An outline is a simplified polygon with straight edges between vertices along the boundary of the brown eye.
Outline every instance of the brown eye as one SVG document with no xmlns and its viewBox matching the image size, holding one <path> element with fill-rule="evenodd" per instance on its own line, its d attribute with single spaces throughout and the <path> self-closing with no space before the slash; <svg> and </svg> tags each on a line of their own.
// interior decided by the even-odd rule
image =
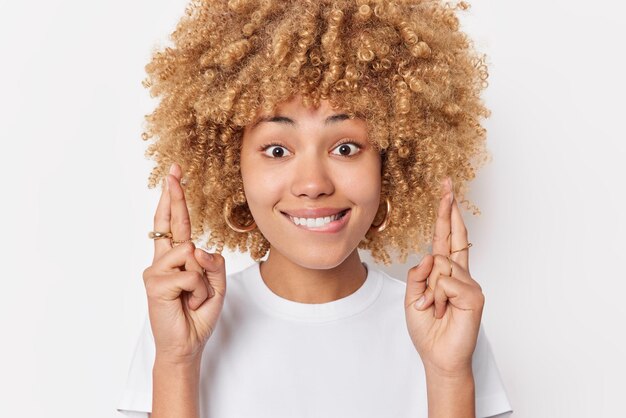
<svg viewBox="0 0 626 418">
<path fill-rule="evenodd" d="M 288 155 L 289 151 L 287 151 L 285 147 L 278 145 L 270 145 L 263 150 L 265 154 L 269 157 L 274 158 L 280 158 L 284 157 L 287 152 Z"/>
<path fill-rule="evenodd" d="M 338 155 L 345 156 L 353 156 L 358 153 L 358 152 L 362 148 L 358 145 L 354 143 L 342 143 L 334 149 L 338 151 Z"/>
</svg>

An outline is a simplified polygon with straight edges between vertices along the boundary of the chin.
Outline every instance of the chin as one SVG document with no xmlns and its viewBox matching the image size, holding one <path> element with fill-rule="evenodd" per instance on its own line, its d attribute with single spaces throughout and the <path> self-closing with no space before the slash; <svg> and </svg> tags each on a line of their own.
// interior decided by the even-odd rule
<svg viewBox="0 0 626 418">
<path fill-rule="evenodd" d="M 347 257 L 340 259 L 336 257 L 330 257 L 332 256 L 324 257 L 306 257 L 300 260 L 292 260 L 302 267 L 313 270 L 327 270 L 332 269 L 340 265 Z"/>
<path fill-rule="evenodd" d="M 326 270 L 334 268 L 342 264 L 355 249 L 322 248 L 314 249 L 309 246 L 301 250 L 294 246 L 288 251 L 281 251 L 276 248 L 272 250 L 280 252 L 282 256 L 288 259 L 292 262 L 304 268 L 315 270 Z"/>
</svg>

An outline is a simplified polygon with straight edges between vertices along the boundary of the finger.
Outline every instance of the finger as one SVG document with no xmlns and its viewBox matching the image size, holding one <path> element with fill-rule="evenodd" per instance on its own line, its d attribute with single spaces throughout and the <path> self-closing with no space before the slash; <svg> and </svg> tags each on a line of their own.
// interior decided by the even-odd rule
<svg viewBox="0 0 626 418">
<path fill-rule="evenodd" d="M 439 282 L 440 286 L 434 289 L 433 296 L 435 308 L 433 314 L 435 318 L 439 319 L 443 317 L 445 313 L 448 297 L 443 289 L 443 285 Z M 439 279 L 440 282 L 444 282 L 448 276 L 441 276 Z"/>
<path fill-rule="evenodd" d="M 454 265 L 450 261 L 447 256 L 443 256 L 438 254 L 433 255 L 434 260 L 433 268 L 428 278 L 428 283 L 431 289 L 435 289 L 439 276 L 450 276 L 454 271 Z"/>
<path fill-rule="evenodd" d="M 451 232 L 451 205 L 453 197 L 452 188 L 452 184 L 450 178 L 446 178 L 443 183 L 443 194 L 439 203 L 438 213 L 435 225 L 432 246 L 432 254 L 450 255 L 450 244 L 449 240 Z"/>
<path fill-rule="evenodd" d="M 191 239 L 191 226 L 187 204 L 184 194 L 184 190 L 181 184 L 182 172 L 181 168 L 177 163 L 173 163 L 170 168 L 170 183 L 173 184 L 174 193 L 176 199 L 171 198 L 172 214 L 172 218 L 171 222 L 173 239 L 179 241 Z M 204 270 L 193 255 L 186 259 L 184 267 L 185 271 L 195 271 L 204 274 Z M 176 180 L 171 180 L 173 176 Z"/>
<path fill-rule="evenodd" d="M 159 259 L 155 261 L 155 262 L 150 268 L 158 272 L 170 272 L 180 270 L 202 271 L 202 269 L 195 260 L 194 255 L 195 245 L 191 242 L 187 242 L 171 248 Z"/>
<path fill-rule="evenodd" d="M 448 302 L 457 309 L 466 310 L 472 310 L 481 312 L 484 305 L 484 296 L 480 290 L 468 284 L 449 276 L 440 276 L 437 287 L 434 292 L 435 306 L 435 317 L 440 319 L 445 315 L 446 306 Z"/>
<path fill-rule="evenodd" d="M 171 232 L 170 225 L 170 198 L 166 179 L 163 179 L 162 186 L 162 190 L 155 214 L 154 219 L 154 231 L 159 232 Z M 167 252 L 171 247 L 170 239 L 164 238 L 154 239 L 154 252 L 153 263 Z"/>
<path fill-rule="evenodd" d="M 185 264 L 184 269 L 187 271 L 194 271 L 200 273 L 204 278 L 205 284 L 209 290 L 209 293 L 211 293 L 209 281 L 206 275 L 205 269 L 201 266 L 196 257 L 196 252 L 195 254 L 196 249 L 194 244 L 190 243 L 193 247 L 193 249 L 190 256 L 185 260 Z"/>
<path fill-rule="evenodd" d="M 436 254 L 432 256 L 432 269 L 431 269 L 426 282 L 428 288 L 424 294 L 425 297 L 423 307 L 424 309 L 431 305 L 434 301 L 434 290 L 436 290 L 437 283 L 440 276 L 446 276 L 450 275 L 450 262 L 446 256 Z"/>
<path fill-rule="evenodd" d="M 407 283 L 404 303 L 406 308 L 413 305 L 424 296 L 427 289 L 427 279 L 433 266 L 433 256 L 427 253 L 422 259 L 419 265 L 413 267 L 408 271 L 406 283 Z"/>
<path fill-rule="evenodd" d="M 226 278 L 225 261 L 224 257 L 217 253 L 213 254 L 208 253 L 202 249 L 196 248 L 195 253 L 196 258 L 206 273 L 209 289 L 212 293 L 211 297 L 217 293 L 224 297 L 226 290 Z"/>
<path fill-rule="evenodd" d="M 195 253 L 196 247 L 192 242 L 188 242 L 176 246 L 172 248 L 161 257 L 151 268 L 155 271 L 169 273 L 173 271 L 186 271 L 195 272 L 204 276 L 204 281 L 212 296 L 214 294 L 204 270 L 196 258 Z"/>
<path fill-rule="evenodd" d="M 181 170 L 177 163 L 173 163 L 170 169 L 170 174 L 167 175 L 171 206 L 171 229 L 173 237 L 173 240 L 180 241 L 191 239 L 191 225 L 187 206 L 183 190 L 180 182 Z"/>
<path fill-rule="evenodd" d="M 464 248 L 468 245 L 468 233 L 462 217 L 458 203 L 455 198 L 452 203 L 451 218 L 451 251 L 453 251 Z M 469 271 L 469 267 L 468 263 L 469 257 L 469 248 L 456 252 L 450 255 L 453 261 L 459 264 L 465 270 Z"/>
<path fill-rule="evenodd" d="M 468 271 L 464 269 L 461 265 L 457 263 L 453 260 L 446 259 L 447 266 L 447 271 L 450 272 L 450 265 L 452 266 L 451 273 L 444 273 L 444 275 L 451 276 L 468 284 L 480 287 L 478 283 L 473 279 Z M 441 271 L 446 271 L 443 266 Z"/>
<path fill-rule="evenodd" d="M 209 297 L 209 293 L 203 273 L 195 271 L 178 271 L 180 272 L 171 273 L 161 276 L 155 279 L 150 292 L 150 296 L 170 301 L 174 300 L 180 297 L 181 293 L 185 291 L 189 292 L 188 303 L 189 308 L 193 310 L 197 309 Z"/>
</svg>

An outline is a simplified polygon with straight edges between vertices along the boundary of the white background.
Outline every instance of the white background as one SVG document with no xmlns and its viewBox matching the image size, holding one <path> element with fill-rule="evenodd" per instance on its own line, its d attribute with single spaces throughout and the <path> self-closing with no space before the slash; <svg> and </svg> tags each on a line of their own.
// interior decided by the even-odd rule
<svg viewBox="0 0 626 418">
<path fill-rule="evenodd" d="M 1 200 L 2 240 L 0 244 L 0 415 L 7 417 L 117 417 L 115 410 L 137 335 L 147 308 L 141 275 L 151 260 L 152 242 L 147 237 L 159 192 L 146 187 L 151 162 L 144 158 L 145 143 L 140 139 L 143 117 L 155 104 L 140 84 L 152 47 L 164 43 L 185 8 L 186 1 L 0 1 L 0 80 Z M 462 24 L 489 58 L 490 86 L 484 96 L 493 113 L 487 124 L 492 159 L 472 185 L 470 198 L 483 210 L 480 217 L 464 214 L 472 243 L 471 270 L 486 292 L 484 322 L 517 417 L 622 417 L 626 367 L 624 343 L 626 312 L 624 300 L 626 139 L 623 132 L 625 87 L 624 40 L 626 36 L 623 2 L 535 1 L 522 2 L 474 0 Z M 227 270 L 234 272 L 252 263 L 246 255 L 228 256 Z M 395 266 L 390 272 L 403 280 L 408 266 Z"/>
</svg>

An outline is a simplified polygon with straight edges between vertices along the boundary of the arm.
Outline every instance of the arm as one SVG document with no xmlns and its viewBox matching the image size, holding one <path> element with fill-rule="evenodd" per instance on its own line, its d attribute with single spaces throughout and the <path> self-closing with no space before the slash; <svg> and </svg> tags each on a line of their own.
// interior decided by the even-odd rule
<svg viewBox="0 0 626 418">
<path fill-rule="evenodd" d="M 468 372 L 457 376 L 443 376 L 430 372 L 426 371 L 428 406 L 428 414 L 429 418 L 446 418 L 450 417 L 461 418 L 475 418 L 475 390 L 473 375 L 470 369 Z"/>
<path fill-rule="evenodd" d="M 189 363 L 176 363 L 156 358 L 153 370 L 153 398 L 151 418 L 167 418 L 171 417 L 184 418 L 199 418 L 199 413 L 198 401 L 199 397 L 199 383 L 200 359 Z"/>
<path fill-rule="evenodd" d="M 201 358 L 206 343 L 215 328 L 224 303 L 226 288 L 225 259 L 219 254 L 210 254 L 196 247 L 191 238 L 191 224 L 184 191 L 181 185 L 182 168 L 174 162 L 166 176 L 163 190 L 154 219 L 154 230 L 151 236 L 155 241 L 155 252 L 152 265 L 144 271 L 143 277 L 148 299 L 148 312 L 154 340 L 155 358 L 152 370 L 153 386 L 151 418 L 199 418 L 199 385 Z M 171 231 L 170 240 L 157 239 L 155 232 Z"/>
<path fill-rule="evenodd" d="M 476 413 L 474 376 L 472 367 L 473 357 L 477 342 L 485 299 L 480 286 L 471 276 L 468 269 L 468 250 L 471 245 L 467 238 L 467 231 L 454 195 L 454 189 L 449 176 L 442 184 L 444 193 L 441 197 L 432 245 L 432 254 L 426 254 L 418 265 L 410 269 L 407 276 L 406 296 L 404 301 L 408 331 L 425 367 L 429 418 L 474 418 Z"/>
</svg>

